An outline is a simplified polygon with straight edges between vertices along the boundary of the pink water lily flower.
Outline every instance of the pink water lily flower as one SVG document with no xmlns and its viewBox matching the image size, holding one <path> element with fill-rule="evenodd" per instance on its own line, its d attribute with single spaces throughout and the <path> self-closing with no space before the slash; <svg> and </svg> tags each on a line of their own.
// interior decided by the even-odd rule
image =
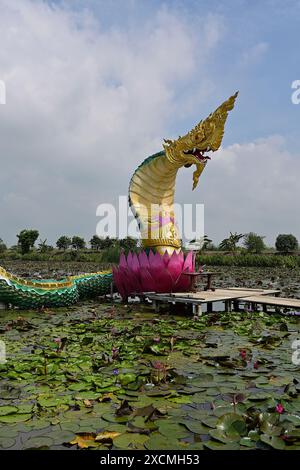
<svg viewBox="0 0 300 470">
<path fill-rule="evenodd" d="M 275 408 L 277 413 L 282 414 L 284 411 L 284 406 L 280 403 L 279 402 L 276 406 L 276 408 Z"/>
<path fill-rule="evenodd" d="M 126 259 L 125 253 L 121 253 L 119 267 L 113 267 L 113 277 L 115 285 L 122 298 L 125 299 L 131 294 L 135 293 L 152 292 L 164 293 L 189 291 L 191 283 L 190 277 L 182 273 L 188 273 L 195 272 L 195 256 L 191 251 L 185 256 L 183 252 L 176 253 L 175 250 L 170 256 L 166 251 L 164 255 L 158 253 L 154 253 L 150 250 L 149 255 L 144 251 L 137 254 L 129 252 Z"/>
</svg>

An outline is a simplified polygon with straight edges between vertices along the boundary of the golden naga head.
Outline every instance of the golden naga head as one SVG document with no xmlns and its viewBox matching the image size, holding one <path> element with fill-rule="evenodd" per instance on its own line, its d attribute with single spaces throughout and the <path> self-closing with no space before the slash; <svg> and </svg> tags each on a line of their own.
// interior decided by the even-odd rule
<svg viewBox="0 0 300 470">
<path fill-rule="evenodd" d="M 225 125 L 227 117 L 229 111 L 233 109 L 238 92 L 237 92 L 227 100 L 205 119 L 195 126 L 189 133 L 182 137 L 181 136 L 176 140 L 171 140 L 165 139 L 163 146 L 167 157 L 169 161 L 177 166 L 184 166 L 188 167 L 195 163 L 196 169 L 193 175 L 193 190 L 197 186 L 199 178 L 206 164 L 210 157 L 204 154 L 208 152 L 218 150 L 221 144 L 223 138 Z"/>
</svg>

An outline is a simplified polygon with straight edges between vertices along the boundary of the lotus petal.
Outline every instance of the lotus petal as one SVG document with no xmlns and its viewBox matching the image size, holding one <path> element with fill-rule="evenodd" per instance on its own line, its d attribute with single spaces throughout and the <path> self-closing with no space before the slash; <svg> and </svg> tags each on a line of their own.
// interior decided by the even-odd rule
<svg viewBox="0 0 300 470">
<path fill-rule="evenodd" d="M 140 270 L 140 276 L 142 288 L 143 293 L 144 292 L 157 292 L 157 285 L 155 281 L 151 275 L 147 267 L 141 267 Z"/>
<path fill-rule="evenodd" d="M 161 293 L 165 293 L 172 292 L 173 290 L 174 283 L 171 275 L 167 269 L 165 268 L 164 268 L 160 270 L 162 271 L 157 272 L 155 282 L 156 280 L 157 288 L 157 292 Z"/>
<path fill-rule="evenodd" d="M 131 267 L 133 271 L 137 276 L 140 270 L 140 266 L 137 254 L 135 253 L 134 252 L 132 259 L 132 265 Z"/>
<path fill-rule="evenodd" d="M 114 265 L 112 269 L 113 273 L 113 277 L 114 283 L 123 300 L 125 300 L 127 296 L 126 288 L 124 286 L 120 276 L 118 270 Z"/>
<path fill-rule="evenodd" d="M 145 251 L 143 251 L 138 254 L 138 256 L 139 262 L 141 267 L 149 268 L 149 261 L 147 255 Z"/>
<path fill-rule="evenodd" d="M 119 267 L 122 267 L 126 268 L 128 267 L 126 259 L 124 252 L 122 252 L 120 256 Z"/>
<path fill-rule="evenodd" d="M 151 253 L 150 251 L 149 260 L 150 264 L 149 271 L 152 276 L 155 277 L 159 275 L 160 271 L 166 269 L 161 255 L 157 252 L 155 255 L 151 256 L 150 257 Z"/>
<path fill-rule="evenodd" d="M 133 259 L 133 255 L 132 252 L 129 251 L 127 257 L 127 264 L 129 268 L 132 268 Z"/>
<path fill-rule="evenodd" d="M 187 255 L 183 266 L 183 271 L 186 271 L 188 267 L 188 272 L 194 272 L 195 260 L 195 256 L 194 258 L 193 252 L 190 251 Z"/>
<path fill-rule="evenodd" d="M 166 250 L 163 256 L 163 261 L 166 267 L 167 267 L 170 260 L 170 256 Z"/>
<path fill-rule="evenodd" d="M 184 275 L 183 272 L 179 275 L 174 287 L 174 291 L 179 292 L 186 292 L 190 290 L 191 285 L 191 281 L 189 277 L 189 276 Z M 188 272 L 187 270 L 186 272 Z"/>
<path fill-rule="evenodd" d="M 182 271 L 183 264 L 183 260 L 181 256 L 174 251 L 168 264 L 168 266 L 167 268 L 171 275 L 175 284 L 179 276 Z"/>
</svg>

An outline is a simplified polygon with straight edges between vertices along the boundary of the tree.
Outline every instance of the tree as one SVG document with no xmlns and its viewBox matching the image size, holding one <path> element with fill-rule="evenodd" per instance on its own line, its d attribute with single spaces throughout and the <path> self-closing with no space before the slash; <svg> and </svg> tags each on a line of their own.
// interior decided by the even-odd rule
<svg viewBox="0 0 300 470">
<path fill-rule="evenodd" d="M 53 246 L 47 244 L 47 239 L 43 240 L 40 239 L 40 244 L 39 242 L 38 248 L 41 253 L 45 253 L 49 252 L 53 250 Z"/>
<path fill-rule="evenodd" d="M 104 239 L 103 240 L 103 248 L 110 248 L 118 245 L 118 242 L 116 238 L 111 238 L 108 236 Z"/>
<path fill-rule="evenodd" d="M 265 245 L 263 239 L 265 238 L 264 236 L 260 236 L 254 232 L 250 232 L 250 233 L 244 235 L 244 239 L 243 244 L 244 245 L 248 252 L 253 253 L 260 254 L 265 249 Z"/>
<path fill-rule="evenodd" d="M 73 248 L 76 250 L 84 249 L 86 245 L 85 242 L 85 240 L 81 237 L 77 236 L 73 236 L 71 243 Z"/>
<path fill-rule="evenodd" d="M 95 235 L 91 238 L 90 243 L 92 250 L 97 251 L 101 250 L 104 246 L 104 242 L 103 238 L 101 238 L 97 235 Z"/>
<path fill-rule="evenodd" d="M 56 244 L 57 248 L 65 251 L 66 250 L 71 246 L 72 242 L 71 238 L 66 236 L 62 236 L 57 240 Z"/>
<path fill-rule="evenodd" d="M 0 237 L 0 253 L 2 253 L 6 251 L 7 250 L 7 246 L 6 245 Z"/>
<path fill-rule="evenodd" d="M 119 240 L 120 249 L 121 248 L 122 248 L 126 250 L 135 250 L 133 249 L 137 248 L 137 239 L 136 239 L 132 237 L 128 236 L 126 238 L 122 239 Z"/>
<path fill-rule="evenodd" d="M 298 241 L 296 237 L 294 235 L 290 234 L 279 234 L 277 237 L 275 245 L 277 251 L 283 253 L 287 253 L 295 251 L 298 249 Z"/>
<path fill-rule="evenodd" d="M 234 233 L 230 232 L 230 236 L 222 241 L 219 246 L 220 250 L 228 251 L 232 253 L 234 255 L 237 249 L 237 245 L 241 238 L 245 235 L 241 234 L 237 234 L 237 232 Z"/>
<path fill-rule="evenodd" d="M 39 236 L 39 232 L 36 230 L 29 230 L 23 229 L 17 236 L 18 240 L 18 244 L 21 248 L 22 255 L 23 254 L 25 254 L 29 252 L 31 248 L 33 248 L 34 245 L 36 241 Z"/>
</svg>

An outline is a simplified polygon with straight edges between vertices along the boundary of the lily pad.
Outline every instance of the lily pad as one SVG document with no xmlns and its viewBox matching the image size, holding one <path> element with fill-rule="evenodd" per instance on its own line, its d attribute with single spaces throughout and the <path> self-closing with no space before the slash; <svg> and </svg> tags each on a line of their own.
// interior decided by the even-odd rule
<svg viewBox="0 0 300 470">
<path fill-rule="evenodd" d="M 144 449 L 144 445 L 149 439 L 149 437 L 145 435 L 134 433 L 127 433 L 119 435 L 113 439 L 113 444 L 116 448 L 129 450 Z"/>
<path fill-rule="evenodd" d="M 261 443 L 262 442 L 269 445 L 271 447 L 278 450 L 284 450 L 286 447 L 285 442 L 280 438 L 276 436 L 266 435 L 268 434 L 264 434 L 260 436 Z"/>
<path fill-rule="evenodd" d="M 8 414 L 10 415 L 0 416 L 0 422 L 5 423 L 17 423 L 27 421 L 31 418 L 31 414 Z"/>
<path fill-rule="evenodd" d="M 0 417 L 3 416 L 8 415 L 14 413 L 16 413 L 18 410 L 18 408 L 14 406 L 6 405 L 2 406 L 0 406 Z"/>
<path fill-rule="evenodd" d="M 42 448 L 44 449 L 49 448 L 53 445 L 53 441 L 50 437 L 46 436 L 42 436 L 40 437 L 32 437 L 30 438 L 24 443 L 22 448 L 25 450 L 26 449 L 37 449 Z"/>
</svg>

